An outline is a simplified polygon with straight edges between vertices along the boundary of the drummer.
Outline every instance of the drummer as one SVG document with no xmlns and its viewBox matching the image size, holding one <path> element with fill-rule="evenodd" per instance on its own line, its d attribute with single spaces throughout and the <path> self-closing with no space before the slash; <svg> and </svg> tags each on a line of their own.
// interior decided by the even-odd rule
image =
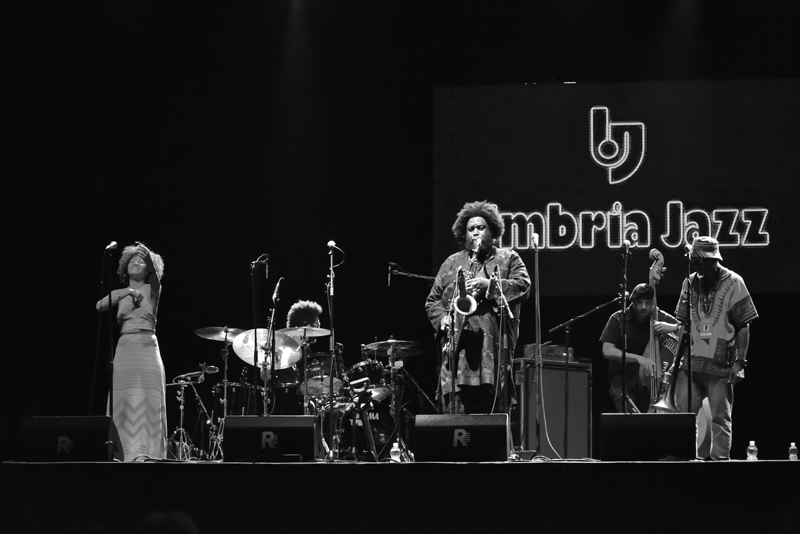
<svg viewBox="0 0 800 534">
<path fill-rule="evenodd" d="M 285 334 L 281 332 L 275 332 L 275 357 L 277 370 L 275 374 L 279 383 L 292 384 L 299 382 L 300 373 L 296 364 L 302 360 L 301 347 L 302 338 L 298 335 L 294 336 Z M 287 315 L 286 328 L 308 327 L 319 328 L 320 324 L 319 317 L 322 313 L 322 308 L 317 302 L 301 300 L 292 305 Z M 271 362 L 267 357 L 267 367 L 262 369 L 261 376 L 264 381 L 269 380 L 271 376 Z M 314 338 L 312 338 L 308 343 L 313 343 Z"/>
</svg>

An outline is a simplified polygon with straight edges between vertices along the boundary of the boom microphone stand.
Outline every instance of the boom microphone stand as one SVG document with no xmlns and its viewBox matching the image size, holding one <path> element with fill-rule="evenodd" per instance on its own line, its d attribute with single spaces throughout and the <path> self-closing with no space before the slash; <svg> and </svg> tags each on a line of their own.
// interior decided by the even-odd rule
<svg viewBox="0 0 800 534">
<path fill-rule="evenodd" d="M 108 310 L 110 313 L 112 309 L 111 280 L 111 272 L 106 263 L 107 259 L 111 257 L 111 251 L 117 247 L 117 242 L 113 241 L 104 249 L 101 264 L 100 295 L 101 301 L 104 297 L 106 291 L 108 295 Z M 108 327 L 108 333 L 109 355 L 107 369 L 109 380 L 108 414 L 113 418 L 113 369 L 114 357 L 112 316 L 109 314 Z M 93 376 L 90 397 L 89 413 L 93 413 L 95 387 L 101 335 L 102 316 L 98 313 L 97 343 L 96 341 L 95 364 L 93 370 Z"/>
<path fill-rule="evenodd" d="M 253 341 L 254 348 L 253 355 L 253 376 L 252 380 L 253 388 L 246 388 L 246 405 L 248 410 L 253 409 L 257 412 L 257 388 L 259 377 L 259 356 L 257 316 L 257 301 L 255 275 L 257 265 L 263 263 L 265 267 L 265 278 L 268 278 L 269 258 L 269 254 L 263 254 L 254 261 L 250 263 L 251 281 L 251 295 L 252 303 L 254 336 Z M 253 398 L 248 398 L 251 394 Z"/>
<path fill-rule="evenodd" d="M 613 299 L 597 306 L 586 312 L 572 318 L 565 322 L 550 329 L 549 331 L 550 335 L 563 329 L 565 332 L 565 369 L 568 369 L 568 363 L 570 351 L 569 336 L 572 324 L 595 313 L 596 312 L 610 305 L 620 303 L 624 306 L 628 295 L 624 293 L 618 295 Z M 565 437 L 564 448 L 565 456 L 567 456 L 568 433 L 567 430 L 568 422 L 566 418 L 568 412 L 565 405 Z M 565 386 L 565 403 L 568 399 L 568 388 Z M 539 381 L 541 384 L 541 370 L 540 368 Z"/>
<path fill-rule="evenodd" d="M 330 407 L 329 416 L 330 449 L 326 457 L 330 461 L 334 460 L 338 453 L 338 448 L 335 443 L 334 406 L 334 384 L 336 376 L 337 361 L 335 337 L 333 300 L 334 294 L 334 284 L 335 274 L 334 269 L 344 263 L 344 253 L 332 240 L 328 242 L 329 254 L 329 280 L 326 289 L 329 317 L 330 341 L 329 347 L 331 363 L 329 381 L 329 405 Z M 342 253 L 343 257 L 342 261 L 334 266 L 333 259 L 334 248 Z M 323 380 L 322 385 L 324 388 L 324 363 L 323 366 Z M 322 440 L 324 443 L 325 439 L 323 434 Z"/>
</svg>

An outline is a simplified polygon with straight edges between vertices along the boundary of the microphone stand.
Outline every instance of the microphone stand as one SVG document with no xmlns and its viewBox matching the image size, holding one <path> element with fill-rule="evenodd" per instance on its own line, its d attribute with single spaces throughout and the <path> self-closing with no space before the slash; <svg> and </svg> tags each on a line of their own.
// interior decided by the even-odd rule
<svg viewBox="0 0 800 534">
<path fill-rule="evenodd" d="M 389 267 L 389 271 L 390 275 L 402 276 L 410 278 L 417 279 L 426 280 L 431 282 L 435 281 L 435 276 L 422 275 L 413 273 L 409 273 L 405 271 L 398 270 L 394 267 L 400 267 L 396 264 L 390 263 Z"/>
<path fill-rule="evenodd" d="M 627 415 L 628 411 L 626 402 L 627 396 L 626 388 L 627 356 L 626 318 L 626 300 L 624 297 L 627 292 L 627 264 L 630 253 L 627 240 L 625 242 L 625 247 L 622 255 L 623 259 L 623 282 L 620 286 L 620 293 L 623 297 L 621 303 L 621 324 L 622 346 L 621 354 L 622 372 L 622 395 L 623 413 Z"/>
<path fill-rule="evenodd" d="M 456 415 L 456 403 L 455 399 L 456 395 L 457 369 L 457 357 L 455 343 L 455 324 L 456 320 L 455 305 L 457 297 L 458 287 L 458 278 L 454 282 L 454 291 L 451 300 L 451 304 L 449 312 L 450 316 L 450 321 L 448 327 L 448 357 L 451 375 L 451 401 L 449 410 L 449 414 Z M 442 394 L 442 401 L 444 401 L 444 397 Z"/>
<path fill-rule="evenodd" d="M 255 276 L 256 266 L 261 262 L 258 260 L 250 263 L 251 279 L 251 294 L 254 332 L 253 341 L 254 348 L 253 355 L 253 388 L 257 387 L 259 376 L 258 332 L 257 319 L 257 301 Z M 246 400 L 247 410 L 252 409 L 257 412 L 257 398 L 255 389 L 246 388 Z M 252 394 L 253 398 L 249 398 Z"/>
<path fill-rule="evenodd" d="M 334 418 L 334 385 L 337 369 L 337 359 L 335 338 L 333 296 L 334 298 L 334 292 L 335 266 L 333 260 L 333 254 L 334 248 L 341 250 L 331 241 L 329 244 L 329 281 L 326 285 L 326 292 L 329 316 L 330 342 L 329 348 L 331 363 L 329 381 L 329 422 L 328 429 L 330 437 L 330 447 L 327 456 L 328 461 L 335 460 L 338 455 L 338 448 L 336 445 Z M 320 424 L 324 421 L 324 404 L 323 407 Z M 324 363 L 323 366 L 323 378 L 322 387 L 324 387 Z M 325 441 L 324 430 L 322 440 Z"/>
<path fill-rule="evenodd" d="M 538 377 L 542 376 L 541 331 L 540 297 L 539 274 L 539 257 L 538 236 L 534 235 L 532 241 L 535 255 L 534 258 L 534 289 L 535 311 L 536 318 L 535 323 L 536 348 L 534 356 L 534 364 L 537 370 L 536 372 Z M 519 440 L 520 446 L 524 449 L 530 449 L 526 446 L 527 434 L 527 412 L 529 391 L 528 384 L 527 371 L 529 362 L 523 357 L 521 370 L 522 378 L 520 413 Z M 537 399 L 541 394 L 541 377 L 537 381 Z M 540 442 L 540 425 L 537 425 L 536 432 L 536 439 L 538 445 Z M 502 285 L 501 287 L 501 295 L 505 301 L 505 297 L 502 293 Z"/>
<path fill-rule="evenodd" d="M 433 409 L 435 413 L 439 413 L 439 409 L 435 404 L 424 391 L 409 372 L 404 367 L 400 367 L 399 371 L 405 379 L 409 380 L 418 393 Z"/>
<path fill-rule="evenodd" d="M 113 368 L 114 358 L 113 335 L 113 316 L 109 313 L 107 336 L 108 341 L 109 355 L 107 369 L 107 374 L 109 378 L 109 396 L 107 408 L 109 416 L 113 417 Z M 111 250 L 110 245 L 104 249 L 101 262 L 100 293 L 100 300 L 104 298 L 104 288 L 108 295 L 108 311 L 112 312 L 111 277 L 111 272 L 106 262 L 111 255 Z M 89 414 L 93 413 L 95 388 L 97 371 L 97 362 L 99 358 L 99 350 L 101 341 L 102 320 L 102 316 L 98 313 L 98 321 L 96 347 L 91 390 L 90 397 Z"/>
<path fill-rule="evenodd" d="M 688 334 L 687 353 L 687 375 L 688 380 L 687 403 L 687 413 L 693 413 L 692 404 L 693 373 L 692 366 L 692 344 L 693 340 L 692 323 L 692 309 L 693 295 L 691 275 L 691 251 L 687 255 L 688 262 L 687 289 L 688 304 L 687 309 L 687 330 Z M 680 369 L 675 369 L 676 380 Z M 697 274 L 695 278 L 697 279 Z M 680 339 L 679 344 L 680 347 Z"/>
<path fill-rule="evenodd" d="M 266 371 L 267 367 L 264 365 L 265 375 L 264 379 L 265 385 L 265 389 L 263 401 L 263 416 L 271 415 L 269 408 L 269 402 L 272 397 L 273 385 L 276 381 L 275 356 L 276 348 L 274 326 L 275 313 L 278 300 L 277 295 L 273 295 L 273 308 L 271 309 L 267 335 L 267 341 L 270 360 L 270 369 L 271 377 L 267 380 Z M 265 362 L 266 364 L 266 355 Z"/>
<path fill-rule="evenodd" d="M 548 332 L 551 334 L 563 329 L 565 332 L 565 403 L 568 402 L 568 373 L 570 349 L 569 335 L 572 324 L 608 306 L 621 302 L 624 308 L 626 298 L 624 293 L 618 295 L 613 299 L 597 306 L 584 313 L 574 317 L 563 323 L 552 328 Z M 569 455 L 567 453 L 568 439 L 568 422 L 567 418 L 568 412 L 568 404 L 565 404 L 564 446 L 565 457 Z M 539 379 L 538 384 L 541 396 L 541 384 L 542 380 L 541 367 L 540 361 L 539 372 Z"/>
</svg>

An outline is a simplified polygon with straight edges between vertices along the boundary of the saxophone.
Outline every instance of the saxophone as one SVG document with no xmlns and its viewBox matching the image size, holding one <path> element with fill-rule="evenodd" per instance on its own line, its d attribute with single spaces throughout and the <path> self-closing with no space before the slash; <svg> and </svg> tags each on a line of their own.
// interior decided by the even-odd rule
<svg viewBox="0 0 800 534">
<path fill-rule="evenodd" d="M 675 391 L 676 377 L 681 364 L 682 355 L 688 345 L 689 340 L 683 324 L 681 324 L 675 338 L 669 335 L 669 340 L 674 340 L 674 346 L 671 341 L 668 347 L 675 355 L 671 366 L 667 370 L 667 363 L 664 364 L 664 370 L 659 390 L 659 400 L 653 404 L 653 408 L 657 411 L 666 412 L 677 412 L 679 411 L 675 403 Z"/>
<path fill-rule="evenodd" d="M 481 297 L 480 292 L 476 291 L 471 293 L 466 290 L 466 282 L 474 277 L 471 270 L 465 271 L 463 267 L 459 267 L 457 275 L 457 294 L 455 297 L 455 310 L 462 315 L 471 315 L 477 309 L 478 301 L 477 299 Z M 477 260 L 477 256 L 480 246 L 479 240 L 475 245 L 469 262 L 470 268 Z"/>
</svg>

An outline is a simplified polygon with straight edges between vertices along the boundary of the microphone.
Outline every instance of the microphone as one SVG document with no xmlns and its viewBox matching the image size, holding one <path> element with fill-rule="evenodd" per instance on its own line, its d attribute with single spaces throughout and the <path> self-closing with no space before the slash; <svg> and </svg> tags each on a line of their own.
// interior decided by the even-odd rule
<svg viewBox="0 0 800 534">
<path fill-rule="evenodd" d="M 473 244 L 472 256 L 470 260 L 471 263 L 475 261 L 477 261 L 477 257 L 480 250 L 480 248 L 481 242 L 479 238 L 478 240 L 474 241 Z"/>
<path fill-rule="evenodd" d="M 328 240 L 327 246 L 331 249 L 336 247 L 336 245 L 335 241 L 331 240 L 329 242 Z"/>
<path fill-rule="evenodd" d="M 625 249 L 624 255 L 630 255 L 630 250 L 631 242 L 627 239 L 626 238 L 623 242 L 623 245 Z"/>
<path fill-rule="evenodd" d="M 493 273 L 491 276 L 489 285 L 486 292 L 486 298 L 491 299 L 496 291 L 498 286 L 499 278 L 499 266 L 495 265 Z"/>
<path fill-rule="evenodd" d="M 533 232 L 531 240 L 534 248 L 536 250 L 538 250 L 539 244 L 539 234 L 535 232 Z"/>
<path fill-rule="evenodd" d="M 116 249 L 118 244 L 117 243 L 116 241 L 111 241 L 105 248 L 105 250 L 111 250 Z"/>
<path fill-rule="evenodd" d="M 275 286 L 272 299 L 274 305 L 275 304 L 279 301 L 279 289 L 281 281 L 285 278 L 281 277 L 280 277 Z"/>
</svg>

